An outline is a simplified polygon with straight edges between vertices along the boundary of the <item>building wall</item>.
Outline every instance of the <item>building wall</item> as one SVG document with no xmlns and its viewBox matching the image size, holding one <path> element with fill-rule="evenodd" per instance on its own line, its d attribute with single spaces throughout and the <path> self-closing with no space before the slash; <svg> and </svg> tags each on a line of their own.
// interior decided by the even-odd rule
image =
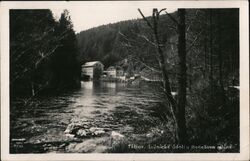
<svg viewBox="0 0 250 161">
<path fill-rule="evenodd" d="M 124 74 L 123 70 L 116 70 L 116 76 L 123 76 Z"/>
<path fill-rule="evenodd" d="M 83 67 L 82 69 L 82 73 L 85 75 L 89 75 L 92 80 L 93 77 L 93 69 L 95 68 L 91 67 Z"/>
<path fill-rule="evenodd" d="M 109 70 L 111 71 L 107 71 L 107 75 L 110 77 L 116 77 L 116 70 Z"/>
<path fill-rule="evenodd" d="M 116 69 L 113 67 L 109 67 L 111 68 L 108 68 L 106 72 L 108 77 L 116 77 Z"/>
<path fill-rule="evenodd" d="M 91 80 L 92 78 L 93 80 L 94 75 L 97 74 L 101 76 L 103 71 L 103 65 L 101 63 L 97 63 L 92 66 L 84 66 L 83 64 L 82 69 L 82 74 L 85 75 L 89 76 Z M 98 74 L 97 72 L 98 70 Z"/>
</svg>

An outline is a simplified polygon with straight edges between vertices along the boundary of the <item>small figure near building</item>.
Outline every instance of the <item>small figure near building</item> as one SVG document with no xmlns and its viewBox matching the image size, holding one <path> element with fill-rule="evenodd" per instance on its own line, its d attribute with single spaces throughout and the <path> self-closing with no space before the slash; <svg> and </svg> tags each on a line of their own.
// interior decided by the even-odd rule
<svg viewBox="0 0 250 161">
<path fill-rule="evenodd" d="M 103 72 L 103 69 L 104 65 L 99 61 L 93 61 L 91 62 L 87 62 L 81 66 L 82 70 L 82 74 L 81 75 L 83 80 L 99 80 Z"/>
</svg>

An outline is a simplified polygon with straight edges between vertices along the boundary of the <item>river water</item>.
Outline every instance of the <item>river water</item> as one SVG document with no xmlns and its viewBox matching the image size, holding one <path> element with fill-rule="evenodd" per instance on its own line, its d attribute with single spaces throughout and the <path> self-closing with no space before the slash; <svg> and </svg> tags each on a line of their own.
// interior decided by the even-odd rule
<svg viewBox="0 0 250 161">
<path fill-rule="evenodd" d="M 151 85 L 134 85 L 130 86 L 124 83 L 106 82 L 81 82 L 81 89 L 56 96 L 45 96 L 34 99 L 24 106 L 21 100 L 16 100 L 11 104 L 10 137 L 10 153 L 68 153 L 102 153 L 109 152 L 113 145 L 112 139 L 114 133 L 124 138 L 128 141 L 132 141 L 136 139 L 142 141 L 150 137 L 150 133 L 157 124 L 159 120 L 153 109 L 162 101 L 153 89 L 156 89 Z M 70 125 L 79 124 L 79 122 L 83 125 L 82 128 L 90 129 L 96 128 L 102 131 L 101 135 L 85 136 L 80 137 L 73 134 L 64 133 Z"/>
</svg>

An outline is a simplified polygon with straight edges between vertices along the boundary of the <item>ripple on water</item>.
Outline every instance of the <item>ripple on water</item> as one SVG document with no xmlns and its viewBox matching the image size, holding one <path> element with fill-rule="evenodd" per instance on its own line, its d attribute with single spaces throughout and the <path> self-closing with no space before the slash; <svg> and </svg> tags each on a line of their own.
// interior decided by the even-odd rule
<svg viewBox="0 0 250 161">
<path fill-rule="evenodd" d="M 116 131 L 128 137 L 135 133 L 144 133 L 151 124 L 147 119 L 148 112 L 146 108 L 160 100 L 153 96 L 152 92 L 136 88 L 128 88 L 125 86 L 117 86 L 114 84 L 110 83 L 106 87 L 105 84 L 97 86 L 91 86 L 91 88 L 82 88 L 78 91 L 55 97 L 44 98 L 38 99 L 40 105 L 30 107 L 20 108 L 19 113 L 15 115 L 17 122 L 21 122 L 21 118 L 26 119 L 22 121 L 23 125 L 15 124 L 13 129 L 16 133 L 20 133 L 20 138 L 24 137 L 28 138 L 29 146 L 32 144 L 39 146 L 45 144 L 48 149 L 51 147 L 56 147 L 55 149 L 51 148 L 49 151 L 79 152 L 82 153 L 105 152 L 109 146 L 109 136 L 112 131 Z M 90 138 L 85 138 L 67 137 L 64 132 L 70 123 L 79 123 L 83 125 L 82 128 L 92 128 L 90 127 L 102 128 L 106 131 L 104 136 Z M 72 142 L 78 139 L 77 142 Z"/>
</svg>

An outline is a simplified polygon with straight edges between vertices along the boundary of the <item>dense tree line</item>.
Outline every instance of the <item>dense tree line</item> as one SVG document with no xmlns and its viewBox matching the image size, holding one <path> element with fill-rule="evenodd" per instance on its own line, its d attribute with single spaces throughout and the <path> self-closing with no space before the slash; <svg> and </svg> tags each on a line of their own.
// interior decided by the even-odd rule
<svg viewBox="0 0 250 161">
<path fill-rule="evenodd" d="M 34 96 L 48 90 L 53 91 L 64 90 L 62 89 L 77 87 L 79 84 L 79 80 L 80 70 L 78 61 L 76 60 L 77 46 L 76 34 L 75 35 L 68 11 L 66 10 L 62 13 L 59 22 L 55 20 L 51 11 L 49 10 L 10 10 L 10 86 L 11 96 L 15 96 L 20 94 L 30 96 Z"/>
<path fill-rule="evenodd" d="M 151 31 L 149 24 L 141 19 L 136 20 L 124 21 L 119 23 L 106 25 L 84 31 L 77 35 L 79 49 L 80 49 L 78 57 L 82 62 L 94 60 L 99 60 L 103 62 L 106 67 L 124 59 L 129 59 L 128 64 L 134 68 L 139 67 L 141 70 L 145 65 L 154 72 L 165 71 L 168 75 L 171 92 L 180 92 L 182 96 L 178 93 L 178 101 L 185 102 L 180 106 L 185 107 L 184 113 L 186 121 L 184 126 L 188 138 L 185 142 L 191 142 L 195 144 L 231 144 L 239 147 L 239 93 L 238 89 L 239 83 L 239 9 L 188 9 L 182 16 L 178 11 L 172 14 L 164 13 L 146 18 L 153 24 L 157 19 L 157 42 L 155 37 L 155 33 Z M 173 122 L 171 111 L 168 104 L 166 104 L 166 118 L 169 122 Z M 182 39 L 185 40 L 185 45 L 182 44 L 182 49 L 178 46 L 183 42 L 180 42 L 180 32 L 184 32 Z M 184 29 L 174 21 L 182 21 L 186 24 Z M 161 61 L 159 64 L 157 53 L 162 53 Z M 186 67 L 180 64 L 180 59 L 185 62 Z M 173 138 L 177 137 L 175 132 L 173 132 Z M 184 59 L 183 52 L 187 52 Z M 179 87 L 184 84 L 181 91 Z M 160 69 L 164 64 L 164 70 Z M 173 130 L 175 125 L 173 124 Z"/>
<path fill-rule="evenodd" d="M 187 38 L 190 42 L 187 47 L 188 53 L 188 86 L 187 105 L 190 118 L 187 126 L 193 127 L 189 130 L 196 134 L 192 141 L 198 142 L 203 144 L 207 141 L 212 144 L 221 144 L 225 143 L 235 145 L 237 148 L 239 141 L 239 92 L 237 88 L 239 87 L 239 9 L 211 9 L 209 10 L 194 10 L 187 19 L 187 23 L 191 25 L 187 36 Z M 191 18 L 195 16 L 195 20 Z"/>
</svg>

